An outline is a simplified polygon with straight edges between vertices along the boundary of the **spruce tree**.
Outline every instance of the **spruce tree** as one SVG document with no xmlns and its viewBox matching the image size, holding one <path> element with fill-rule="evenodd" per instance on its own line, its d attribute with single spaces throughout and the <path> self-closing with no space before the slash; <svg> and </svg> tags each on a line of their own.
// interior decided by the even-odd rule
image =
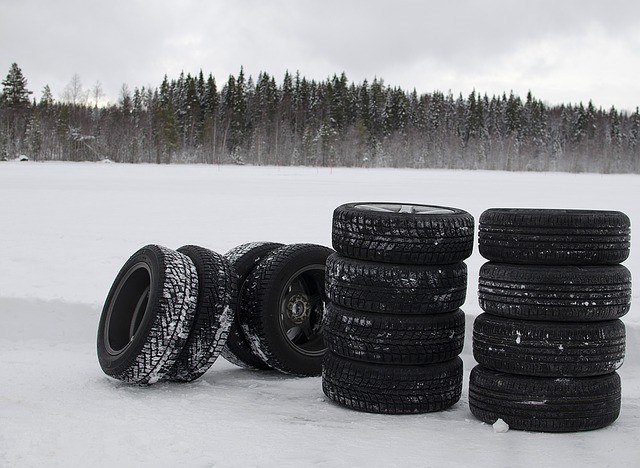
<svg viewBox="0 0 640 468">
<path fill-rule="evenodd" d="M 50 88 L 48 84 L 44 86 L 40 103 L 41 106 L 49 106 L 53 105 L 54 102 L 53 95 Z"/>
<path fill-rule="evenodd" d="M 29 95 L 33 93 L 27 89 L 27 81 L 20 68 L 16 63 L 13 63 L 10 68 L 6 78 L 2 81 L 3 89 L 2 95 L 0 98 L 0 102 L 8 107 L 13 108 L 25 107 L 29 106 L 30 102 Z"/>
</svg>

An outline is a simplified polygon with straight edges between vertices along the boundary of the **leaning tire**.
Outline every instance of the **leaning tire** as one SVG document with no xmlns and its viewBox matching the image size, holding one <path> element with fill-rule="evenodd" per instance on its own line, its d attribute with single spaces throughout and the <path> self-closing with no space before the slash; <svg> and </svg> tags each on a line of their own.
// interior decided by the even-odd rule
<svg viewBox="0 0 640 468">
<path fill-rule="evenodd" d="M 484 311 L 498 316 L 531 320 L 564 321 L 598 321 L 611 320 L 622 317 L 629 311 L 632 297 L 631 292 L 631 274 L 628 269 L 621 265 L 601 266 L 555 266 L 513 265 L 488 262 L 481 267 L 479 282 L 479 304 Z"/>
<path fill-rule="evenodd" d="M 467 269 L 464 263 L 441 265 L 409 265 L 389 264 L 351 259 L 334 253 L 327 260 L 326 288 L 329 299 L 335 303 L 347 308 L 370 312 L 396 314 L 430 314 L 447 312 L 455 310 L 465 302 L 467 286 Z"/>
<path fill-rule="evenodd" d="M 471 371 L 469 389 L 469 404 L 471 412 L 479 419 L 491 425 L 501 418 L 513 429 L 543 432 L 568 432 L 592 430 L 607 426 L 615 421 L 619 415 L 621 402 L 621 381 L 617 373 L 594 377 L 567 379 L 531 377 L 509 374 L 493 371 L 478 365 Z"/>
<path fill-rule="evenodd" d="M 226 360 L 240 367 L 255 370 L 267 370 L 271 368 L 252 352 L 251 346 L 244 335 L 239 320 L 240 299 L 242 295 L 247 278 L 259 262 L 272 251 L 283 246 L 283 244 L 270 242 L 254 242 L 240 245 L 227 252 L 225 256 L 238 277 L 238 285 L 236 305 L 236 311 L 222 355 Z"/>
<path fill-rule="evenodd" d="M 620 320 L 601 322 L 546 322 L 510 319 L 481 314 L 475 319 L 473 334 L 473 354 L 478 363 L 492 370 L 532 376 L 565 377 L 580 377 L 602 375 L 613 372 L 621 366 L 625 353 L 625 326 Z"/>
<path fill-rule="evenodd" d="M 208 249 L 192 245 L 187 245 L 178 249 L 179 252 L 189 257 L 195 265 L 198 275 L 198 299 L 195 317 L 187 342 L 172 368 L 166 376 L 166 380 L 187 382 L 195 380 L 204 374 L 212 365 L 220 354 L 227 340 L 228 332 L 233 320 L 235 308 L 237 279 L 228 262 L 223 256 Z"/>
<path fill-rule="evenodd" d="M 418 365 L 429 364 L 451 360 L 460 354 L 463 348 L 465 331 L 465 317 L 462 310 L 436 315 L 406 315 L 374 314 L 348 309 L 329 303 L 325 309 L 324 339 L 329 351 L 350 359 L 381 364 L 406 365 Z"/>
<path fill-rule="evenodd" d="M 326 301 L 324 286 L 325 266 L 327 258 L 333 251 L 326 247 L 310 244 L 292 244 L 275 250 L 260 262 L 247 278 L 241 299 L 240 314 L 239 318 L 245 335 L 248 339 L 254 353 L 260 357 L 267 365 L 284 373 L 296 375 L 320 375 L 322 366 L 322 358 L 326 350 L 322 334 L 324 305 Z"/>
<path fill-rule="evenodd" d="M 617 211 L 521 209 L 495 208 L 482 212 L 479 223 L 479 250 L 481 255 L 488 260 L 504 263 L 561 265 L 601 265 L 622 263 L 628 257 L 630 245 L 630 220 L 625 214 Z"/>
<path fill-rule="evenodd" d="M 439 411 L 450 407 L 459 400 L 462 392 L 463 370 L 462 360 L 458 357 L 445 362 L 423 366 L 393 366 L 367 363 L 351 360 L 327 351 L 324 362 L 323 375 L 323 391 L 329 399 L 341 405 L 360 411 L 389 414 L 407 414 Z"/>
<path fill-rule="evenodd" d="M 97 340 L 97 352 L 100 366 L 107 375 L 126 382 L 141 384 L 152 384 L 164 377 L 171 369 L 187 341 L 196 310 L 198 294 L 198 274 L 192 261 L 185 255 L 157 245 L 147 245 L 139 250 L 127 261 L 118 274 L 107 296 L 99 324 Z"/>
<path fill-rule="evenodd" d="M 364 202 L 344 204 L 335 209 L 333 215 L 332 241 L 335 251 L 347 257 L 369 261 L 402 264 L 446 264 L 459 262 L 471 256 L 473 247 L 474 225 L 473 217 L 468 213 L 457 208 L 423 205 L 405 205 L 389 203 Z"/>
</svg>

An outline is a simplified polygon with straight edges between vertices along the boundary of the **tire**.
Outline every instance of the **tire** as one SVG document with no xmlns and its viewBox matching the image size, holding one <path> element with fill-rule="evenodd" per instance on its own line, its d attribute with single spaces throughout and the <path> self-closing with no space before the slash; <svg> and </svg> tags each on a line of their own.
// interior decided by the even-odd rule
<svg viewBox="0 0 640 468">
<path fill-rule="evenodd" d="M 192 261 L 185 255 L 157 245 L 147 245 L 136 252 L 124 265 L 118 274 L 107 296 L 100 319 L 97 338 L 97 353 L 100 366 L 107 375 L 126 382 L 140 384 L 153 384 L 165 376 L 171 369 L 187 341 L 196 310 L 198 295 L 198 274 Z"/>
<path fill-rule="evenodd" d="M 492 370 L 532 376 L 561 377 L 581 377 L 601 375 L 614 372 L 623 362 L 625 351 L 625 326 L 620 320 L 601 322 L 540 322 L 503 318 L 481 313 L 475 320 L 473 335 L 473 354 L 478 363 Z"/>
<path fill-rule="evenodd" d="M 344 308 L 328 302 L 325 311 L 324 339 L 329 351 L 349 359 L 381 364 L 406 365 L 423 365 L 451 360 L 460 354 L 463 348 L 465 331 L 465 317 L 462 310 L 436 315 L 402 315 L 372 314 Z"/>
<path fill-rule="evenodd" d="M 601 266 L 543 266 L 513 265 L 488 262 L 481 267 L 479 282 L 479 304 L 484 311 L 502 317 L 532 320 L 555 321 L 600 321 L 618 319 L 629 311 L 632 299 L 631 286 L 631 274 L 627 268 L 621 265 Z"/>
<path fill-rule="evenodd" d="M 628 258 L 630 245 L 630 221 L 626 214 L 616 211 L 520 209 L 494 208 L 482 213 L 479 224 L 479 252 L 487 260 L 504 263 L 563 265 L 604 265 L 621 263 Z"/>
<path fill-rule="evenodd" d="M 322 379 L 323 391 L 329 399 L 339 404 L 356 410 L 374 413 L 391 414 L 409 414 L 439 411 L 454 405 L 461 397 L 463 377 L 463 363 L 459 357 L 445 362 L 423 366 L 393 366 L 367 363 L 351 360 L 329 352 L 325 356 Z"/>
<path fill-rule="evenodd" d="M 177 250 L 191 259 L 194 264 L 198 274 L 198 299 L 194 321 L 186 343 L 174 365 L 165 378 L 171 381 L 190 382 L 200 377 L 212 366 L 224 347 L 234 317 L 235 305 L 237 294 L 237 278 L 226 259 L 219 254 L 202 247 L 191 245 L 186 245 Z"/>
<path fill-rule="evenodd" d="M 327 259 L 326 290 L 330 300 L 344 307 L 368 312 L 396 314 L 429 314 L 449 312 L 457 309 L 465 302 L 467 286 L 467 269 L 464 263 L 441 265 L 399 265 L 357 260 L 333 254 Z"/>
<path fill-rule="evenodd" d="M 283 246 L 284 244 L 269 242 L 254 242 L 240 245 L 227 252 L 225 256 L 238 277 L 238 285 L 235 314 L 222 355 L 228 361 L 240 367 L 253 370 L 267 370 L 271 369 L 261 358 L 254 354 L 249 343 L 243 333 L 239 320 L 239 311 L 240 301 L 246 280 L 249 275 L 258 263 L 266 256 L 274 250 Z"/>
<path fill-rule="evenodd" d="M 241 299 L 240 320 L 244 334 L 248 339 L 254 353 L 258 356 L 269 366 L 286 374 L 306 376 L 321 374 L 322 358 L 326 350 L 322 334 L 324 305 L 327 299 L 324 289 L 325 266 L 327 258 L 333 251 L 326 247 L 310 244 L 291 244 L 275 250 L 260 262 L 247 278 Z"/>
<path fill-rule="evenodd" d="M 335 209 L 333 215 L 332 241 L 334 249 L 343 256 L 368 261 L 401 264 L 446 264 L 457 263 L 469 257 L 473 250 L 474 221 L 472 216 L 465 211 L 455 208 L 425 205 L 404 205 L 392 203 L 362 202 L 342 205 Z"/>
<path fill-rule="evenodd" d="M 493 424 L 499 418 L 506 422 L 511 429 L 541 432 L 570 432 L 591 430 L 605 427 L 614 422 L 619 415 L 621 402 L 621 381 L 617 372 L 602 376 L 570 379 L 531 377 L 496 372 L 477 365 L 471 372 L 469 388 L 469 404 L 472 414 L 486 423 Z"/>
</svg>

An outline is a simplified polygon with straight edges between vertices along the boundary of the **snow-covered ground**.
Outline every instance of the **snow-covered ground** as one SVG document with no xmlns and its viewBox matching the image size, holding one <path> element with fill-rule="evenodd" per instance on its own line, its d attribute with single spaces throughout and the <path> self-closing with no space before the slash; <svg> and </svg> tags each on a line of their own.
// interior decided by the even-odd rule
<svg viewBox="0 0 640 468">
<path fill-rule="evenodd" d="M 389 416 L 360 413 L 339 407 L 323 398 L 320 378 L 296 378 L 242 370 L 220 359 L 203 378 L 190 384 L 159 384 L 146 388 L 125 385 L 105 376 L 97 365 L 95 335 L 102 304 L 119 268 L 136 249 L 151 242 L 174 248 L 193 242 L 223 253 L 239 243 L 260 240 L 330 244 L 331 214 L 336 205 L 351 201 L 397 201 L 447 205 L 465 209 L 477 217 L 488 207 L 527 207 L 613 209 L 627 212 L 634 226 L 640 226 L 640 176 L 513 173 L 456 171 L 380 170 L 206 166 L 174 166 L 7 162 L 0 165 L 0 466 L 178 466 L 465 466 L 637 466 L 640 459 L 640 288 L 635 288 L 632 310 L 625 318 L 628 336 L 626 361 L 621 369 L 623 396 L 621 416 L 613 426 L 593 432 L 555 435 L 510 431 L 500 435 L 470 415 L 467 402 L 468 373 L 474 364 L 469 334 L 474 316 L 480 313 L 476 298 L 477 272 L 483 261 L 476 252 L 469 260 L 469 292 L 466 305 L 468 337 L 463 355 L 466 372 L 462 401 L 445 412 L 412 416 Z M 640 278 L 640 249 L 633 248 L 626 266 Z"/>
</svg>

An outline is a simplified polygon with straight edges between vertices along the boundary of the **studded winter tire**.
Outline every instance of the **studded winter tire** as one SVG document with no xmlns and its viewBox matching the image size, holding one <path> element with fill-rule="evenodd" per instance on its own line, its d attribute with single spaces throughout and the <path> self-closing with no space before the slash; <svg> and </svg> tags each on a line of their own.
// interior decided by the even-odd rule
<svg viewBox="0 0 640 468">
<path fill-rule="evenodd" d="M 327 300 L 324 287 L 325 267 L 327 258 L 333 251 L 326 247 L 310 244 L 292 244 L 274 250 L 262 260 L 248 276 L 242 292 L 239 317 L 242 329 L 249 342 L 254 353 L 271 367 L 284 373 L 296 375 L 320 375 L 322 366 L 322 358 L 326 350 L 322 334 L 324 306 Z"/>
<path fill-rule="evenodd" d="M 406 414 L 431 412 L 443 410 L 453 405 L 460 399 L 463 379 L 463 363 L 459 357 L 441 363 L 418 366 L 399 366 L 365 363 L 341 357 L 331 352 L 326 353 L 322 377 L 323 391 L 329 399 L 341 405 L 360 411 L 389 414 Z"/>
<path fill-rule="evenodd" d="M 601 265 L 622 263 L 628 256 L 630 245 L 630 220 L 625 214 L 617 211 L 534 209 L 516 209 L 494 208 L 483 212 L 479 221 L 479 250 L 481 255 L 488 260 L 504 263 L 562 265 Z"/>
<path fill-rule="evenodd" d="M 139 250 L 127 261 L 118 274 L 109 292 L 102 311 L 97 338 L 97 352 L 100 366 L 107 375 L 126 382 L 141 384 L 152 384 L 164 377 L 172 368 L 187 341 L 196 310 L 198 294 L 198 274 L 192 261 L 185 255 L 157 245 L 147 245 Z"/>
<path fill-rule="evenodd" d="M 455 208 L 425 205 L 412 205 L 393 203 L 362 202 L 341 205 L 334 210 L 333 216 L 332 239 L 334 249 L 343 256 L 368 261 L 402 264 L 446 264 L 459 262 L 471 256 L 473 246 L 474 226 L 473 217 L 465 211 Z"/>
<path fill-rule="evenodd" d="M 194 321 L 186 343 L 174 365 L 165 378 L 168 380 L 188 382 L 196 379 L 203 375 L 211 366 L 220 354 L 226 342 L 229 329 L 233 320 L 235 308 L 237 279 L 226 258 L 217 253 L 202 247 L 191 245 L 178 248 L 179 252 L 189 257 L 195 265 L 198 275 L 198 301 Z"/>
<path fill-rule="evenodd" d="M 247 278 L 259 262 L 272 251 L 284 245 L 280 243 L 268 242 L 253 242 L 240 245 L 227 252 L 225 256 L 238 277 L 238 284 L 236 304 L 236 311 L 222 355 L 228 361 L 240 367 L 255 370 L 266 370 L 271 369 L 261 358 L 254 353 L 242 330 L 239 320 L 239 314 L 240 300 Z"/>
<path fill-rule="evenodd" d="M 382 364 L 411 365 L 429 364 L 453 359 L 461 353 L 464 344 L 465 324 L 465 314 L 460 310 L 442 314 L 422 315 L 375 314 L 348 309 L 329 303 L 325 309 L 324 339 L 329 350 L 338 355 L 355 360 Z"/>
<path fill-rule="evenodd" d="M 563 266 L 513 265 L 489 262 L 481 266 L 479 282 L 479 304 L 484 311 L 498 316 L 531 320 L 564 321 L 595 321 L 610 320 L 622 317 L 629 311 L 631 302 L 631 274 L 628 269 L 621 265 L 593 266 Z"/>
<path fill-rule="evenodd" d="M 473 354 L 478 363 L 492 370 L 532 376 L 565 377 L 580 377 L 602 375 L 613 372 L 621 366 L 625 353 L 625 326 L 620 320 L 597 322 L 549 322 L 509 319 L 485 314 L 478 315 L 474 323 L 473 338 Z"/>
<path fill-rule="evenodd" d="M 456 310 L 465 302 L 467 286 L 467 269 L 464 263 L 440 265 L 402 265 L 356 260 L 334 254 L 327 259 L 326 289 L 329 299 L 337 304 L 349 308 L 369 312 L 397 314 L 426 314 L 441 313 Z"/>
<path fill-rule="evenodd" d="M 592 430 L 608 426 L 616 420 L 620 412 L 621 398 L 621 380 L 616 372 L 602 376 L 578 378 L 552 378 L 523 376 L 493 371 L 477 365 L 471 372 L 469 388 L 469 404 L 471 412 L 479 419 L 491 425 L 500 418 L 513 429 L 541 432 L 570 432 Z"/>
</svg>

